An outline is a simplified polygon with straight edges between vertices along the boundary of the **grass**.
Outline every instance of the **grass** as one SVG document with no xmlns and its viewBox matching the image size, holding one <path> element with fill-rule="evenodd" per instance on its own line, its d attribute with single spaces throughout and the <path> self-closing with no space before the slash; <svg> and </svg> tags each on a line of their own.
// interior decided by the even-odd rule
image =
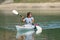
<svg viewBox="0 0 60 40">
<path fill-rule="evenodd" d="M 19 2 L 22 3 L 35 3 L 46 2 L 59 2 L 60 0 L 14 0 L 14 2 L 19 3 Z"/>
</svg>

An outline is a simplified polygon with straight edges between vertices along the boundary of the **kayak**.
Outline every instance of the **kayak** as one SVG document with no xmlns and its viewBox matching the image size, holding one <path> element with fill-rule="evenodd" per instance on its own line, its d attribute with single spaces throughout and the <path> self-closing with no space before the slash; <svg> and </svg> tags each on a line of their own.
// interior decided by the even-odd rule
<svg viewBox="0 0 60 40">
<path fill-rule="evenodd" d="M 16 38 L 19 36 L 24 35 L 34 34 L 32 33 L 40 34 L 42 32 L 42 28 L 38 25 L 36 25 L 26 24 L 22 26 L 18 25 L 16 25 L 16 26 L 17 33 Z"/>
</svg>

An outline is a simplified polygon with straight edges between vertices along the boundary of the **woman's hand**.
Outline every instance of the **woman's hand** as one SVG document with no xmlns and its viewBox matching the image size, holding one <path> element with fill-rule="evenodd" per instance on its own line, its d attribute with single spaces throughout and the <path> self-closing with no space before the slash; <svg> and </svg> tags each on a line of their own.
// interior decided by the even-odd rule
<svg viewBox="0 0 60 40">
<path fill-rule="evenodd" d="M 22 18 L 22 22 L 25 22 L 24 17 L 23 15 Z"/>
<path fill-rule="evenodd" d="M 22 16 L 22 19 L 24 19 L 24 16 Z"/>
</svg>

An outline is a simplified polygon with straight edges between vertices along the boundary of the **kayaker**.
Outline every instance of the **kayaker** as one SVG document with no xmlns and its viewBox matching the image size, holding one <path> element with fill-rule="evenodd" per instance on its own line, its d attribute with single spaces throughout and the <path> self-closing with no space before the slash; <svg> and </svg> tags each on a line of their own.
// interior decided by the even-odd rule
<svg viewBox="0 0 60 40">
<path fill-rule="evenodd" d="M 22 17 L 22 21 L 26 23 L 24 24 L 31 24 L 31 26 L 34 22 L 34 17 L 33 19 L 32 14 L 33 13 L 29 12 L 28 11 L 27 16 L 25 19 L 23 15 Z M 33 34 L 28 34 L 30 35 L 25 35 L 25 40 L 34 40 Z"/>
</svg>

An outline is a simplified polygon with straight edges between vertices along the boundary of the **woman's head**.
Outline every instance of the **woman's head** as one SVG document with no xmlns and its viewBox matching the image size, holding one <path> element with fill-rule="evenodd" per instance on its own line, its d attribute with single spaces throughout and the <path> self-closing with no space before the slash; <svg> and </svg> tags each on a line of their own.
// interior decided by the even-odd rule
<svg viewBox="0 0 60 40">
<path fill-rule="evenodd" d="M 31 12 L 28 12 L 27 15 L 27 17 L 31 17 L 32 16 Z"/>
</svg>

